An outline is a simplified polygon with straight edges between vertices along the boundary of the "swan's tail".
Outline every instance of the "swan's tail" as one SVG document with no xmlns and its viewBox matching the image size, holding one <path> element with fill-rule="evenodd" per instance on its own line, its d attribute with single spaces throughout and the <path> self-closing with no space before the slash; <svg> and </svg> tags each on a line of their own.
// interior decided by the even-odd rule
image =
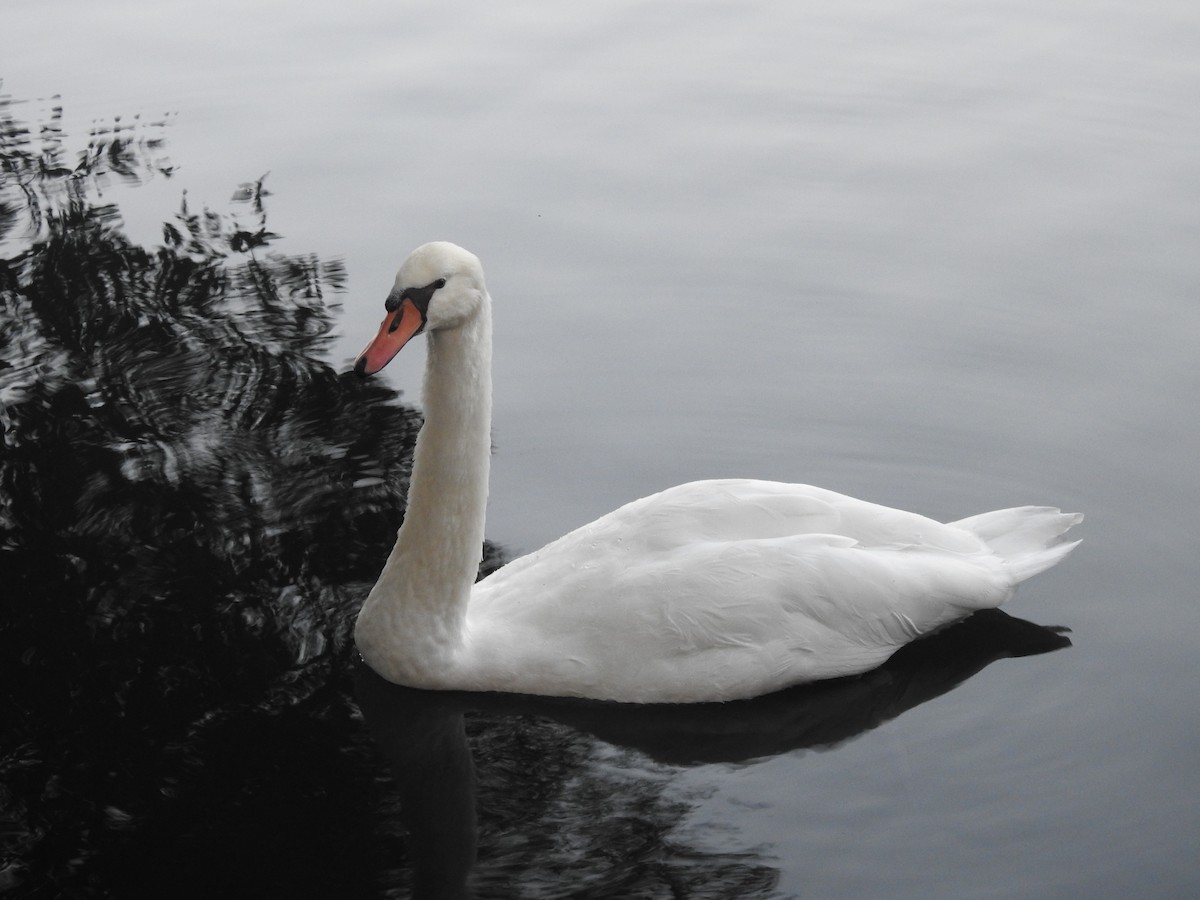
<svg viewBox="0 0 1200 900">
<path fill-rule="evenodd" d="M 1003 561 L 1014 582 L 1020 582 L 1055 565 L 1081 542 L 1061 540 L 1068 529 L 1082 521 L 1084 515 L 1076 513 L 1063 513 L 1058 508 L 1026 506 L 989 512 L 962 519 L 951 524 L 974 533 L 984 541 Z"/>
</svg>

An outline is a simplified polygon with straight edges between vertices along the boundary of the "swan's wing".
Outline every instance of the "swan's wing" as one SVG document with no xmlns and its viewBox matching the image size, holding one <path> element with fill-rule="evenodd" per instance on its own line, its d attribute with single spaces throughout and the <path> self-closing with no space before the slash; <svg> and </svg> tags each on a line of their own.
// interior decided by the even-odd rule
<svg viewBox="0 0 1200 900">
<path fill-rule="evenodd" d="M 592 558 L 580 564 L 560 556 L 547 556 L 515 578 L 493 578 L 481 583 L 472 599 L 471 614 L 488 614 L 488 627 L 518 626 L 563 640 L 604 631 L 636 643 L 647 639 L 658 648 L 685 652 L 782 640 L 801 651 L 810 635 L 834 631 L 857 643 L 899 645 L 979 608 L 1000 605 L 1012 590 L 997 558 L 987 553 L 953 554 L 916 547 L 871 548 L 841 535 L 811 534 L 777 538 L 694 544 L 655 556 Z"/>
<path fill-rule="evenodd" d="M 561 553 L 542 554 L 506 579 L 501 571 L 478 585 L 468 613 L 468 634 L 480 636 L 471 653 L 483 654 L 488 671 L 507 670 L 519 689 L 537 693 L 543 683 L 574 684 L 581 694 L 599 685 L 611 695 L 657 700 L 738 697 L 798 682 L 864 671 L 884 661 L 898 646 L 980 607 L 1000 605 L 1011 590 L 994 557 L 986 553 L 953 554 L 913 546 L 872 548 L 844 535 L 804 534 L 747 540 L 694 542 L 654 554 L 594 554 L 580 561 Z"/>
<path fill-rule="evenodd" d="M 868 547 L 923 547 L 958 553 L 981 551 L 984 543 L 968 531 L 915 514 L 875 504 L 813 486 L 744 479 L 728 479 L 691 482 L 639 499 L 571 532 L 532 554 L 513 561 L 499 571 L 510 578 L 543 559 L 557 557 L 580 566 L 610 556 L 639 560 L 699 544 L 765 539 L 810 534 L 842 536 Z"/>
</svg>

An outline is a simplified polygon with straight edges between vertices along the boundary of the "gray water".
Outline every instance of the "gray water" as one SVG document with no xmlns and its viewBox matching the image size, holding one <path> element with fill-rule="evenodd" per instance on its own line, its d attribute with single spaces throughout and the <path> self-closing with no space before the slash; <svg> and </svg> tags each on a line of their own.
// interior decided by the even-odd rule
<svg viewBox="0 0 1200 900">
<path fill-rule="evenodd" d="M 948 520 L 1009 504 L 1042 503 L 1085 512 L 1084 544 L 1068 561 L 1022 588 L 1013 614 L 1073 630 L 1071 650 L 997 663 L 953 691 L 826 752 L 793 751 L 739 764 L 650 765 L 595 740 L 591 765 L 624 773 L 631 792 L 647 782 L 686 808 L 668 839 L 705 851 L 752 854 L 777 870 L 780 897 L 1192 896 L 1200 887 L 1200 735 L 1195 668 L 1200 346 L 1200 11 L 1191 3 L 848 3 L 360 4 L 332 9 L 280 3 L 190 5 L 21 3 L 5 7 L 3 91 L 30 99 L 58 93 L 78 134 L 99 117 L 172 114 L 170 154 L 179 172 L 120 196 L 130 231 L 150 242 L 186 187 L 190 202 L 222 206 L 234 187 L 269 170 L 272 224 L 291 251 L 344 259 L 351 280 L 332 361 L 343 367 L 376 328 L 395 267 L 417 243 L 452 238 L 481 256 L 497 308 L 495 446 L 488 537 L 515 552 L 528 550 L 632 498 L 694 477 L 747 476 L 809 482 Z M 416 401 L 423 353 L 414 345 L 388 369 L 388 380 Z M 569 879 L 541 895 L 571 896 Z"/>
</svg>

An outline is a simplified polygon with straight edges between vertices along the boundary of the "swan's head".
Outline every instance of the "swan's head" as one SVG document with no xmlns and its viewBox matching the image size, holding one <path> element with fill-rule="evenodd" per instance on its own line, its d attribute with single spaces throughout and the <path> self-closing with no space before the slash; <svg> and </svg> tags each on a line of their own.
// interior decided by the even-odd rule
<svg viewBox="0 0 1200 900">
<path fill-rule="evenodd" d="M 465 249 L 448 242 L 432 242 L 420 246 L 409 255 L 398 272 L 394 286 L 385 303 L 387 313 L 377 335 L 357 358 L 353 371 L 362 378 L 381 370 L 412 337 L 423 331 L 454 328 L 473 318 L 487 301 L 482 268 L 478 259 Z"/>
</svg>

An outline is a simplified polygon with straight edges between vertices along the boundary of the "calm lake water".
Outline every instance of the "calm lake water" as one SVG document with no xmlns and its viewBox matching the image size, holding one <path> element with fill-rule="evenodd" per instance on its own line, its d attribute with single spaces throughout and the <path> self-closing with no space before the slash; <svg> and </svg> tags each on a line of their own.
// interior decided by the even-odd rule
<svg viewBox="0 0 1200 900">
<path fill-rule="evenodd" d="M 50 174 L 45 202 L 116 203 L 122 217 L 26 233 L 20 175 L 4 171 L 1 400 L 5 405 L 0 558 L 15 589 L 1 635 L 5 691 L 0 889 L 17 896 L 407 896 L 416 875 L 449 897 L 468 879 L 476 897 L 1182 897 L 1200 894 L 1200 701 L 1196 700 L 1200 386 L 1200 10 L 1194 3 L 846 3 L 362 4 L 336 9 L 279 3 L 183 5 L 15 2 L 5 6 L 0 78 L 30 139 L 4 144 L 8 162 L 61 108 L 67 167 L 97 127 L 134 155 L 75 181 Z M 399 691 L 355 669 L 347 629 L 386 552 L 399 512 L 424 353 L 416 344 L 366 387 L 337 376 L 376 329 L 395 269 L 412 247 L 435 237 L 456 240 L 482 257 L 496 306 L 495 452 L 488 529 L 498 559 L 528 550 L 633 498 L 696 477 L 746 476 L 809 482 L 944 519 L 1030 502 L 1085 512 L 1084 544 L 1065 564 L 1025 585 L 1009 613 L 1070 631 L 1072 647 L 1006 619 L 969 626 L 864 678 L 721 709 L 640 711 Z M 253 266 L 222 231 L 163 238 L 185 189 L 190 212 L 210 206 L 293 261 Z M 266 223 L 234 190 L 266 173 Z"/>
</svg>

